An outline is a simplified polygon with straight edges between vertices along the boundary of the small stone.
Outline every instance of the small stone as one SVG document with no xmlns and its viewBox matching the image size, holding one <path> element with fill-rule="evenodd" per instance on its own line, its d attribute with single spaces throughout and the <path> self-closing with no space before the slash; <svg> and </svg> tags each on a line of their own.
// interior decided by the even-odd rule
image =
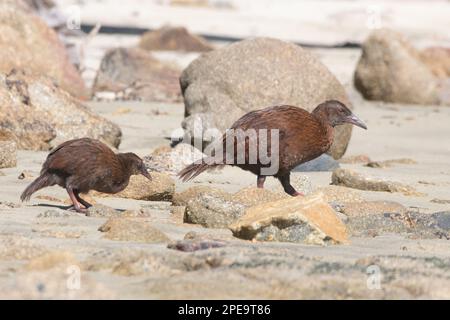
<svg viewBox="0 0 450 320">
<path fill-rule="evenodd" d="M 17 146 L 15 142 L 13 141 L 4 141 L 0 140 L 0 168 L 9 168 L 16 167 L 17 163 Z"/>
<path fill-rule="evenodd" d="M 20 208 L 21 206 L 21 205 L 16 203 L 5 201 L 0 201 L 0 209 L 9 209 Z"/>
<path fill-rule="evenodd" d="M 142 218 L 110 218 L 106 223 L 101 226 L 98 230 L 105 233 L 105 238 L 107 239 L 119 241 L 127 241 L 151 243 L 169 242 L 170 240 L 164 233 L 154 227 Z"/>
<path fill-rule="evenodd" d="M 30 179 L 34 178 L 34 176 L 31 171 L 27 170 L 23 170 L 25 171 L 22 171 L 18 177 L 19 180 Z"/>
<path fill-rule="evenodd" d="M 231 230 L 236 237 L 249 240 L 254 239 L 268 241 L 283 241 L 326 244 L 327 242 L 344 243 L 348 242 L 346 227 L 339 219 L 333 209 L 325 202 L 321 193 L 317 193 L 306 197 L 298 197 L 275 201 L 249 208 L 241 218 L 230 226 Z"/>
<path fill-rule="evenodd" d="M 374 191 L 395 192 L 399 192 L 405 195 L 414 196 L 424 196 L 420 193 L 413 188 L 409 186 L 396 182 L 389 181 L 377 178 L 369 177 L 348 169 L 343 169 L 341 168 L 334 171 L 332 175 L 332 185 L 339 185 L 362 190 Z"/>
<path fill-rule="evenodd" d="M 186 240 L 186 239 L 170 243 L 168 246 L 169 249 L 174 249 L 179 251 L 188 252 L 192 252 L 200 250 L 204 250 L 214 248 L 225 247 L 226 243 L 221 241 L 209 240 L 205 239 L 205 240 L 192 239 Z"/>
</svg>

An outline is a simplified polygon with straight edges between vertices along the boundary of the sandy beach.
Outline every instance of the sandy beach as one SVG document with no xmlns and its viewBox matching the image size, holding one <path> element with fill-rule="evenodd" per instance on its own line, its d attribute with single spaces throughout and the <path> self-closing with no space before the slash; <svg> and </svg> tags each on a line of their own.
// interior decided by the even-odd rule
<svg viewBox="0 0 450 320">
<path fill-rule="evenodd" d="M 139 217 L 164 234 L 168 240 L 160 243 L 112 240 L 98 230 L 110 217 L 90 217 L 64 209 L 69 205 L 67 193 L 59 187 L 51 187 L 38 191 L 27 204 L 19 201 L 20 194 L 31 181 L 37 177 L 48 152 L 42 151 L 18 150 L 16 167 L 0 169 L 0 299 L 285 299 L 391 299 L 450 298 L 450 241 L 444 237 L 425 237 L 389 232 L 371 236 L 366 234 L 350 235 L 348 244 L 323 246 L 298 243 L 249 241 L 236 238 L 227 228 L 208 228 L 183 222 L 183 212 L 174 210 L 170 201 L 149 201 L 110 197 L 90 196 L 95 202 L 124 212 L 141 212 Z M 446 106 L 388 103 L 365 100 L 353 87 L 353 74 L 361 52 L 361 48 L 310 48 L 311 52 L 330 70 L 343 85 L 354 107 L 354 112 L 368 125 L 368 131 L 354 128 L 344 159 L 364 155 L 373 161 L 402 160 L 387 167 L 367 167 L 365 162 L 339 164 L 341 168 L 353 170 L 364 175 L 396 182 L 412 187 L 418 193 L 407 195 L 401 193 L 350 189 L 366 202 L 396 202 L 409 212 L 428 215 L 438 212 L 450 213 L 450 108 Z M 123 132 L 119 152 L 134 152 L 143 158 L 159 147 L 170 145 L 170 137 L 181 125 L 185 112 L 183 103 L 148 102 L 138 101 L 91 100 L 85 103 L 91 110 L 118 125 Z M 176 194 L 195 186 L 205 186 L 233 193 L 256 184 L 255 176 L 238 168 L 228 167 L 205 173 L 186 184 L 174 177 Z M 89 87 L 93 80 L 105 50 L 118 45 L 135 46 L 138 36 L 119 36 L 98 34 L 85 49 L 87 71 L 82 76 Z M 221 247 L 188 252 L 168 248 L 168 243 L 185 239 L 187 233 L 194 233 L 197 238 L 212 239 L 226 243 Z M 318 172 L 294 172 L 295 177 L 307 176 L 313 191 L 328 187 L 332 181 L 332 171 Z M 157 52 L 156 57 L 184 68 L 200 54 L 194 53 Z M 366 34 L 344 32 L 351 39 L 330 34 L 323 39 L 324 43 L 362 40 Z M 216 31 L 205 22 L 201 27 L 194 21 L 186 20 L 193 32 Z M 313 40 L 307 37 L 292 39 L 294 27 L 288 24 L 286 38 L 309 42 Z M 270 190 L 279 188 L 277 180 L 268 178 L 266 187 Z M 238 36 L 248 36 L 238 25 L 228 32 Z M 96 19 L 90 14 L 97 8 L 93 5 L 86 13 L 88 21 Z M 427 21 L 420 21 L 429 27 L 416 26 L 426 33 L 432 29 Z M 353 1 L 344 1 L 349 9 Z M 25 171 L 25 179 L 18 178 Z M 432 5 L 430 10 L 440 10 Z M 220 48 L 226 43 L 216 43 Z M 271 23 L 279 25 L 275 18 Z M 160 20 L 166 13 L 161 11 Z"/>
</svg>

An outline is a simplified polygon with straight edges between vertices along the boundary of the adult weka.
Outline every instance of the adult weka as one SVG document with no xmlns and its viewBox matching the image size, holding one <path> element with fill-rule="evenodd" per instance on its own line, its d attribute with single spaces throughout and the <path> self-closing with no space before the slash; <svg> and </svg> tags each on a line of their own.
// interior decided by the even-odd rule
<svg viewBox="0 0 450 320">
<path fill-rule="evenodd" d="M 128 184 L 131 175 L 141 174 L 151 180 L 151 177 L 146 168 L 141 158 L 133 153 L 120 153 L 116 154 L 106 145 L 98 140 L 87 138 L 82 138 L 64 142 L 50 152 L 43 166 L 39 177 L 32 182 L 21 195 L 21 201 L 29 200 L 33 193 L 45 187 L 58 185 L 66 189 L 73 204 L 74 208 L 77 212 L 85 212 L 87 207 L 92 206 L 80 197 L 79 193 L 86 193 L 91 190 L 95 190 L 100 192 L 113 194 L 122 191 Z"/>
<path fill-rule="evenodd" d="M 311 160 L 328 151 L 334 140 L 334 127 L 348 123 L 367 129 L 366 125 L 341 102 L 334 100 L 329 100 L 318 105 L 311 113 L 298 107 L 286 105 L 272 107 L 250 112 L 243 116 L 232 125 L 232 130 L 228 130 L 219 141 L 213 144 L 222 148 L 212 148 L 219 151 L 222 161 L 218 161 L 217 153 L 211 152 L 209 157 L 204 158 L 184 168 L 179 174 L 183 181 L 187 181 L 197 176 L 201 173 L 210 168 L 227 164 L 237 166 L 245 170 L 250 171 L 257 175 L 257 186 L 262 189 L 267 174 L 279 179 L 286 193 L 294 196 L 301 195 L 290 185 L 290 171 L 298 165 Z M 266 163 L 261 156 L 260 150 L 261 140 L 267 145 L 267 153 L 271 154 L 276 150 L 274 143 L 271 139 L 270 130 L 278 129 L 278 155 L 274 160 L 278 170 L 268 174 L 264 172 L 275 163 Z M 237 132 L 249 132 L 249 128 L 256 132 L 261 132 L 254 138 L 246 133 L 244 139 L 239 139 Z M 258 152 L 255 162 L 249 161 L 251 157 L 252 143 Z M 231 134 L 233 138 L 231 151 L 228 142 Z M 225 162 L 227 156 L 233 160 Z M 266 128 L 267 132 L 261 131 Z M 239 152 L 245 151 L 244 155 Z"/>
</svg>

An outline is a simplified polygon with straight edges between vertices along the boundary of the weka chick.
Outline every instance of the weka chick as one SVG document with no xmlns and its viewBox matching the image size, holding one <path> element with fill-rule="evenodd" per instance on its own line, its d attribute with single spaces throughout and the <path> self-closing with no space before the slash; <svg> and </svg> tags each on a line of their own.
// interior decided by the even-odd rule
<svg viewBox="0 0 450 320">
<path fill-rule="evenodd" d="M 243 116 L 232 125 L 231 129 L 246 131 L 250 129 L 258 130 L 265 129 L 269 130 L 278 129 L 278 155 L 277 162 L 278 170 L 271 174 L 263 174 L 262 169 L 270 167 L 273 163 L 262 162 L 260 153 L 257 157 L 256 162 L 249 163 L 249 145 L 254 142 L 258 151 L 260 146 L 261 136 L 257 136 L 256 142 L 249 137 L 239 140 L 234 135 L 231 151 L 227 147 L 227 133 L 217 142 L 223 152 L 221 159 L 225 159 L 227 155 L 234 159 L 233 163 L 226 162 L 214 163 L 214 154 L 188 166 L 178 174 L 184 181 L 188 181 L 210 168 L 227 164 L 240 167 L 257 175 L 257 186 L 262 189 L 267 175 L 271 175 L 279 179 L 286 193 L 294 196 L 301 195 L 290 185 L 290 171 L 298 165 L 311 160 L 328 151 L 333 142 L 334 134 L 334 127 L 348 123 L 367 129 L 366 125 L 357 117 L 341 102 L 334 100 L 329 100 L 317 106 L 311 113 L 301 108 L 285 105 L 272 107 L 250 112 Z M 270 137 L 266 137 L 268 154 L 275 150 Z M 238 154 L 238 149 L 245 150 L 245 156 Z M 237 160 L 245 158 L 245 162 Z"/>
<path fill-rule="evenodd" d="M 32 182 L 24 191 L 21 196 L 22 201 L 28 200 L 34 192 L 49 186 L 58 185 L 66 189 L 73 204 L 74 209 L 78 212 L 86 212 L 86 209 L 91 205 L 79 196 L 80 193 L 86 193 L 91 190 L 95 190 L 100 192 L 113 194 L 121 191 L 127 187 L 131 175 L 141 174 L 151 180 L 151 177 L 141 159 L 133 153 L 120 153 L 116 154 L 107 146 L 103 143 L 97 140 L 88 138 L 82 138 L 64 142 L 50 152 L 43 166 L 39 177 Z"/>
</svg>

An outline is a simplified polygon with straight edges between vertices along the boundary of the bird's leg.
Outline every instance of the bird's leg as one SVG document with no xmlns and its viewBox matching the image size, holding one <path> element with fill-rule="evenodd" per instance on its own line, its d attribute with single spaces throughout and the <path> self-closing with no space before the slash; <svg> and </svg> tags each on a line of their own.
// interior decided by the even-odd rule
<svg viewBox="0 0 450 320">
<path fill-rule="evenodd" d="M 267 176 L 258 175 L 257 178 L 257 188 L 264 188 L 264 184 L 266 177 Z"/>
<path fill-rule="evenodd" d="M 294 187 L 290 184 L 290 173 L 287 174 L 279 177 L 278 178 L 283 187 L 285 192 L 292 196 L 303 196 L 303 194 L 296 191 Z"/>
<path fill-rule="evenodd" d="M 70 187 L 66 187 L 66 191 L 67 191 L 72 202 L 75 210 L 78 212 L 82 213 L 86 213 L 86 209 L 81 207 L 81 205 L 78 201 L 77 198 L 74 193 L 72 188 Z"/>
<path fill-rule="evenodd" d="M 91 204 L 85 200 L 81 198 L 78 191 L 74 191 L 74 194 L 77 200 L 86 208 L 92 207 L 92 204 Z"/>
</svg>

